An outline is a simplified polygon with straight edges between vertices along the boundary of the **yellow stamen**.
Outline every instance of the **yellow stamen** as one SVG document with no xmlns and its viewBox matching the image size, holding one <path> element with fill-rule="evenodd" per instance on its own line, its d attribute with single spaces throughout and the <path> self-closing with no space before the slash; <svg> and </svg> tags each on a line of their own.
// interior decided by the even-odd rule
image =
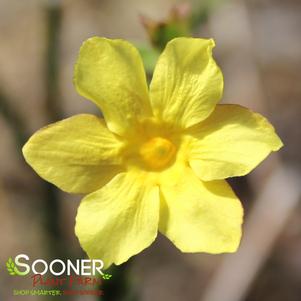
<svg viewBox="0 0 301 301">
<path fill-rule="evenodd" d="M 139 153 L 143 161 L 147 166 L 148 168 L 155 169 L 160 169 L 166 166 L 171 162 L 175 155 L 176 149 L 173 143 L 166 139 L 161 137 L 154 137 L 149 140 L 143 144 L 140 148 Z"/>
</svg>

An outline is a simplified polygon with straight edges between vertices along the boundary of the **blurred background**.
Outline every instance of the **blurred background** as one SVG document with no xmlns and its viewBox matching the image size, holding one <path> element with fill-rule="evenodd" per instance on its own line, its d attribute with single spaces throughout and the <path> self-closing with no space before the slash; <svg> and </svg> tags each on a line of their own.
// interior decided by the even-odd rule
<svg viewBox="0 0 301 301">
<path fill-rule="evenodd" d="M 301 0 L 227 0 L 194 0 L 189 1 L 157 0 L 52 0 L 0 0 L 0 216 L 0 300 L 46 300 L 48 297 L 12 297 L 12 289 L 30 288 L 30 282 L 24 277 L 12 277 L 7 274 L 4 264 L 8 258 L 24 252 L 32 258 L 85 258 L 74 233 L 75 214 L 81 197 L 64 193 L 41 179 L 25 164 L 20 148 L 32 133 L 47 124 L 78 113 L 99 113 L 93 104 L 77 95 L 72 84 L 73 67 L 81 42 L 94 35 L 128 39 L 138 47 L 143 57 L 149 78 L 158 55 L 168 40 L 176 36 L 214 37 L 216 44 L 214 55 L 224 74 L 225 88 L 223 103 L 239 103 L 263 114 L 272 122 L 285 145 L 279 153 L 273 154 L 247 177 L 231 179 L 230 183 L 241 199 L 246 212 L 243 241 L 238 253 L 229 255 L 182 254 L 164 237 L 160 235 L 153 245 L 122 266 L 109 270 L 113 277 L 102 285 L 105 295 L 100 298 L 85 296 L 65 298 L 66 300 L 169 301 L 301 301 L 301 208 L 300 204 L 301 120 Z"/>
</svg>

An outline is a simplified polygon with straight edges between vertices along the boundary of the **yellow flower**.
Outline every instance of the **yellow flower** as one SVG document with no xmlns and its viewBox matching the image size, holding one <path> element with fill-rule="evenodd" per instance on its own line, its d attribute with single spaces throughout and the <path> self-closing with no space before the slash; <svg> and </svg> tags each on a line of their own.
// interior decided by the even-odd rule
<svg viewBox="0 0 301 301">
<path fill-rule="evenodd" d="M 224 179 L 229 177 L 246 175 L 272 151 L 278 150 L 282 144 L 274 129 L 264 117 L 238 105 L 218 105 L 223 89 L 223 76 L 212 57 L 213 40 L 186 38 L 177 38 L 168 43 L 156 66 L 151 84 L 148 88 L 142 62 L 136 49 L 126 41 L 93 37 L 83 43 L 75 68 L 74 83 L 79 94 L 93 101 L 102 111 L 104 119 L 88 114 L 78 115 L 53 124 L 35 133 L 23 148 L 25 159 L 41 177 L 67 192 L 88 194 L 81 202 L 77 214 L 75 231 L 83 248 L 91 258 L 102 258 L 108 268 L 112 263 L 121 264 L 150 245 L 155 240 L 158 231 L 164 234 L 183 252 L 198 252 L 219 253 L 236 251 L 240 242 L 243 210 L 239 200 Z"/>
</svg>

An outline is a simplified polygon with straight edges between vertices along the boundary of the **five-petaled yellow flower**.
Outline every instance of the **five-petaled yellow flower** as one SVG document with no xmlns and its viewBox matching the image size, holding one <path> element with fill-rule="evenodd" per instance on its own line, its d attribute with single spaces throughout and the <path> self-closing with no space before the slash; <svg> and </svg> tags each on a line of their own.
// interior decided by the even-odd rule
<svg viewBox="0 0 301 301">
<path fill-rule="evenodd" d="M 239 200 L 224 179 L 229 177 L 246 175 L 272 151 L 277 150 L 283 145 L 272 126 L 264 117 L 238 105 L 217 105 L 223 93 L 223 76 L 212 56 L 213 39 L 176 38 L 169 43 L 159 58 L 149 89 L 141 59 L 136 49 L 127 41 L 93 37 L 83 43 L 75 68 L 74 83 L 79 94 L 93 101 L 103 113 L 104 119 L 93 115 L 81 114 L 53 124 L 35 133 L 24 147 L 23 152 L 26 160 L 40 176 L 67 192 L 88 194 L 82 200 L 77 213 L 75 231 L 83 248 L 91 258 L 102 258 L 108 268 L 112 263 L 121 264 L 150 245 L 155 240 L 158 231 L 164 234 L 183 252 L 198 252 L 219 253 L 236 251 L 240 242 L 243 210 Z"/>
</svg>

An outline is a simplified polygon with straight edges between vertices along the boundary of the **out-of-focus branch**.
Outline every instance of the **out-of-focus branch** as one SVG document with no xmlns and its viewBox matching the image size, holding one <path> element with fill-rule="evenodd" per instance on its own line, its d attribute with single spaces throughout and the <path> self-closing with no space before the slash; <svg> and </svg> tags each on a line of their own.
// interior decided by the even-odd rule
<svg viewBox="0 0 301 301">
<path fill-rule="evenodd" d="M 59 53 L 60 45 L 59 41 L 61 24 L 61 8 L 60 1 L 51 1 L 47 1 L 45 6 L 46 24 L 47 33 L 46 38 L 45 74 L 45 87 L 46 95 L 45 102 L 46 116 L 50 123 L 58 120 L 62 117 L 59 95 L 58 75 L 59 71 Z M 67 248 L 63 248 L 60 225 L 60 201 L 57 188 L 47 182 L 43 182 L 44 200 L 43 198 L 44 205 L 43 214 L 45 215 L 44 222 L 44 227 L 48 238 L 47 240 L 49 256 L 60 257 L 66 257 Z"/>
<path fill-rule="evenodd" d="M 57 120 L 62 116 L 58 94 L 58 79 L 59 33 L 61 18 L 61 9 L 59 5 L 47 5 L 45 11 L 47 18 L 47 33 L 45 65 L 45 79 L 46 97 L 45 104 L 48 120 L 52 122 Z M 43 193 L 42 197 L 45 207 L 43 211 L 44 217 L 44 226 L 46 233 L 49 237 L 48 246 L 49 255 L 54 256 L 59 254 L 63 254 L 61 246 L 59 219 L 59 198 L 56 188 L 52 185 L 43 181 L 41 184 Z M 21 149 L 28 138 L 28 133 L 26 129 L 26 123 L 6 95 L 0 89 L 0 113 L 6 121 L 13 132 L 13 135 L 19 154 L 21 154 Z"/>
<path fill-rule="evenodd" d="M 238 252 L 234 254 L 225 256 L 221 265 L 219 266 L 207 288 L 200 300 L 205 301 L 242 301 L 247 294 L 257 274 L 265 262 L 272 249 L 274 243 L 285 226 L 287 221 L 300 201 L 301 193 L 300 185 L 301 181 L 301 175 L 291 167 L 283 164 L 278 154 L 273 154 L 272 166 L 265 166 L 269 168 L 260 168 L 264 173 L 254 175 L 249 177 L 252 186 L 261 189 L 249 213 L 246 217 L 242 242 Z M 263 102 L 264 96 L 263 90 L 260 81 L 260 76 L 256 66 L 253 45 L 255 45 L 252 34 L 248 11 L 243 1 L 234 1 L 225 10 L 229 13 L 228 18 L 237 18 L 231 23 L 240 30 L 235 32 L 236 36 L 231 38 L 229 42 L 238 41 L 236 46 L 241 45 L 240 49 L 236 49 L 237 52 L 243 51 L 244 57 L 244 74 L 241 74 L 241 78 L 247 78 L 248 88 L 245 98 L 252 99 L 252 106 L 262 112 L 266 110 Z M 225 28 L 222 23 L 215 22 L 212 27 L 213 34 L 222 37 L 229 28 Z"/>
<path fill-rule="evenodd" d="M 103 286 L 100 288 L 104 290 L 104 296 L 100 296 L 100 301 L 115 301 L 119 300 L 128 301 L 138 301 L 136 293 L 133 289 L 129 273 L 129 269 L 133 260 L 129 260 L 129 261 L 119 266 L 112 266 L 108 271 L 112 276 L 112 280 L 104 280 Z"/>
<path fill-rule="evenodd" d="M 257 199 L 253 208 L 248 217 L 246 224 L 242 242 L 239 251 L 232 255 L 227 255 L 208 288 L 206 294 L 200 299 L 203 301 L 238 301 L 243 300 L 255 276 L 260 269 L 271 250 L 275 241 L 301 198 L 301 190 L 300 186 L 301 180 L 301 176 L 292 169 L 280 165 L 273 173 L 268 180 L 263 190 Z"/>
<path fill-rule="evenodd" d="M 0 113 L 6 121 L 10 128 L 13 132 L 13 136 L 15 140 L 15 142 L 20 150 L 22 146 L 26 140 L 27 137 L 25 123 L 18 111 L 14 108 L 11 102 L 1 89 L 0 90 Z"/>
<path fill-rule="evenodd" d="M 61 6 L 60 6 L 58 1 L 47 1 L 48 5 L 46 7 L 46 16 L 47 28 L 46 45 L 45 70 L 46 76 L 45 81 L 46 87 L 46 97 L 45 106 L 47 111 L 47 116 L 50 122 L 56 121 L 62 118 L 62 111 L 60 99 L 59 94 L 59 84 L 58 80 L 59 68 L 60 35 L 62 12 Z"/>
</svg>

